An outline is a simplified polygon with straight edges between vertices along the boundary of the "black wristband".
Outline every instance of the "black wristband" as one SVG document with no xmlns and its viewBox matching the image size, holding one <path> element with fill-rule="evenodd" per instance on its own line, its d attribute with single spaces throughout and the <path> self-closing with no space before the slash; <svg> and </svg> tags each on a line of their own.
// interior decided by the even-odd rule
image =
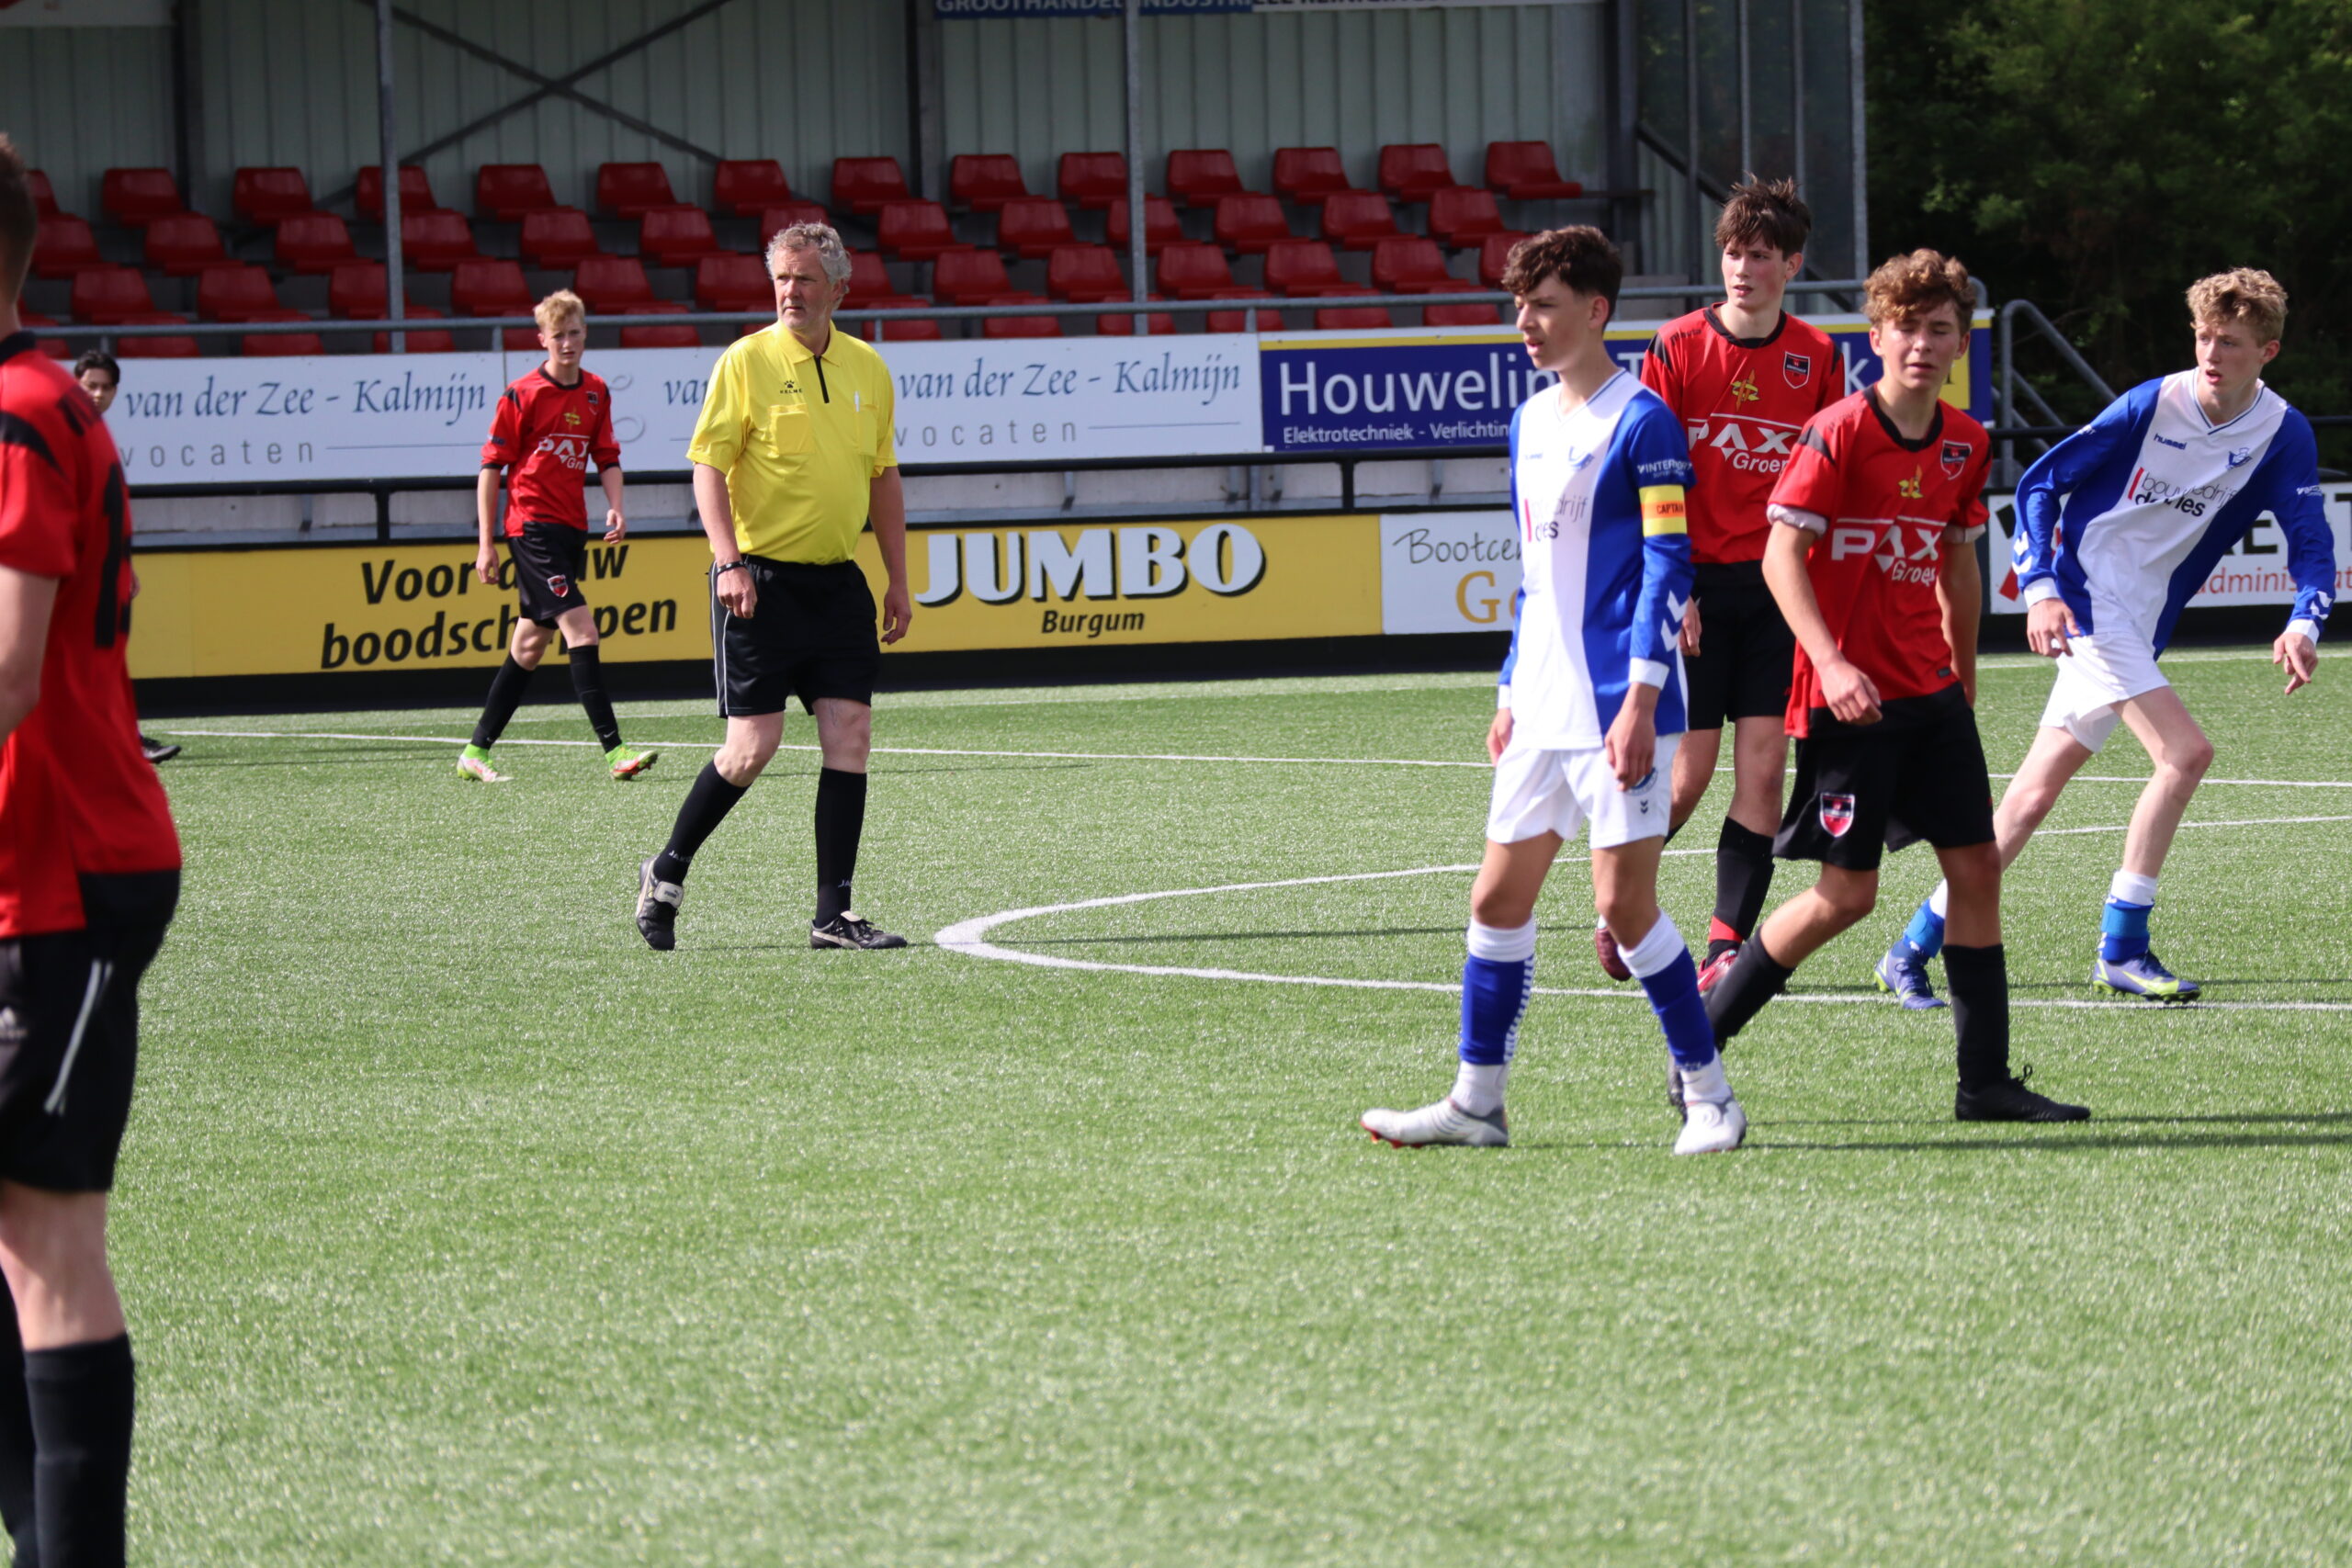
<svg viewBox="0 0 2352 1568">
<path fill-rule="evenodd" d="M 741 558 L 732 560 L 718 563 L 713 570 L 713 579 L 733 570 L 749 570 L 748 562 Z"/>
</svg>

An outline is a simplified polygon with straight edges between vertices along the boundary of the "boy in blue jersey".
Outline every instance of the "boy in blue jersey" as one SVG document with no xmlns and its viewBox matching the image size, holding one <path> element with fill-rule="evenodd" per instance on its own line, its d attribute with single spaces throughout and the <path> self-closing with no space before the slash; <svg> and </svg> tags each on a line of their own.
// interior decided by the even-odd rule
<svg viewBox="0 0 2352 1568">
<path fill-rule="evenodd" d="M 2261 382 L 2260 370 L 2278 354 L 2288 297 L 2268 273 L 2239 269 L 2201 279 L 2188 290 L 2198 366 L 2136 387 L 2031 466 L 2019 486 L 2014 555 L 2032 651 L 2057 660 L 2058 673 L 2030 752 L 2002 799 L 1995 822 L 2001 863 L 2013 862 L 2070 779 L 2096 754 L 2120 719 L 2143 744 L 2155 767 L 2135 807 L 2103 914 L 2093 985 L 2110 993 L 2177 1003 L 2195 999 L 2199 985 L 2174 975 L 2152 953 L 2148 930 L 2160 870 L 2188 802 L 2213 757 L 2211 744 L 2156 665 L 2184 604 L 2265 511 L 2274 514 L 2286 539 L 2298 597 L 2271 659 L 2287 670 L 2289 694 L 2314 678 L 2319 628 L 2331 609 L 2336 566 L 2319 488 L 2315 444 L 2307 420 Z M 1912 1010 L 1939 1007 L 1924 967 L 1943 947 L 1945 890 L 1940 884 L 1876 967 L 1880 984 Z"/>
<path fill-rule="evenodd" d="M 1682 425 L 1660 400 L 1611 361 L 1604 339 L 1623 273 L 1617 251 L 1597 229 L 1577 226 L 1535 235 L 1514 248 L 1503 283 L 1518 299 L 1518 325 L 1532 365 L 1559 378 L 1519 408 L 1510 424 L 1513 505 L 1521 536 L 1523 594 L 1487 742 L 1496 771 L 1484 862 L 1473 889 L 1456 1082 L 1449 1097 L 1413 1111 L 1368 1111 L 1361 1123 L 1375 1139 L 1403 1147 L 1444 1144 L 1498 1146 L 1509 1143 L 1503 1089 L 1533 982 L 1537 897 L 1560 847 L 1589 822 L 1595 903 L 1656 1010 L 1686 1093 L 1686 1121 L 1674 1147 L 1679 1156 L 1738 1148 L 1747 1122 L 1725 1079 L 1688 947 L 1657 900 L 1657 877 L 1671 801 L 1667 781 L 1686 719 L 1678 639 L 1692 582 L 1684 501 L 1691 472 Z"/>
</svg>

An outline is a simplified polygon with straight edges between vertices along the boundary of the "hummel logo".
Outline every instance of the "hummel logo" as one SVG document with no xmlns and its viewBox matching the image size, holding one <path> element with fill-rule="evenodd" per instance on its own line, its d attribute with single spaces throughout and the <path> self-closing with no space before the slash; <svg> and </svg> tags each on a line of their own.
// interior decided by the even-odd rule
<svg viewBox="0 0 2352 1568">
<path fill-rule="evenodd" d="M 2187 450 L 2187 443 L 2167 438 L 2157 433 L 2151 432 L 2152 436 L 2159 445 L 2177 450 Z"/>
<path fill-rule="evenodd" d="M 26 1037 L 27 1032 L 12 1008 L 0 1007 L 0 1046 L 12 1047 L 21 1043 Z"/>
<path fill-rule="evenodd" d="M 1907 499 L 1923 499 L 1923 469 L 1915 469 L 1914 475 L 1900 480 L 1898 485 L 1899 494 Z"/>
</svg>

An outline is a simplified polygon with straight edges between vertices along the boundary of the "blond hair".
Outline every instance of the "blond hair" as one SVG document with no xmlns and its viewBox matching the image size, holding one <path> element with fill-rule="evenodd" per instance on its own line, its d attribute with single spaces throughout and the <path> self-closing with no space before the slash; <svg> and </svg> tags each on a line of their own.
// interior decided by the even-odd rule
<svg viewBox="0 0 2352 1568">
<path fill-rule="evenodd" d="M 2243 321 L 2259 342 L 2267 343 L 2281 337 L 2289 295 L 2268 272 L 2251 268 L 2236 268 L 2199 279 L 2186 291 L 2193 323 Z"/>
<path fill-rule="evenodd" d="M 576 320 L 585 324 L 586 310 L 583 300 L 571 289 L 560 289 L 544 298 L 534 309 L 533 315 L 541 330 L 551 333 L 560 330 L 564 323 Z"/>
<path fill-rule="evenodd" d="M 1871 274 L 1865 284 L 1865 314 L 1874 328 L 1905 317 L 1923 317 L 1950 302 L 1963 331 L 1970 325 L 1975 299 L 1973 280 L 1962 263 L 1931 249 L 1923 248 L 1885 261 Z"/>
</svg>

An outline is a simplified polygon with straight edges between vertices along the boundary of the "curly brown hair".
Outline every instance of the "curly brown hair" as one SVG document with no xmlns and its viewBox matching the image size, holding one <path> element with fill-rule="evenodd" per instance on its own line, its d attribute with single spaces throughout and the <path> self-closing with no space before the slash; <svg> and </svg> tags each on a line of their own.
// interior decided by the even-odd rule
<svg viewBox="0 0 2352 1568">
<path fill-rule="evenodd" d="M 1871 325 L 1879 326 L 1902 318 L 1925 316 L 1947 302 L 1952 306 L 1963 331 L 1970 324 L 1975 302 L 1974 286 L 1965 266 L 1958 259 L 1924 248 L 1886 260 L 1870 275 L 1865 286 L 1865 311 Z"/>
<path fill-rule="evenodd" d="M 2186 292 L 2193 323 L 2242 321 L 2258 342 L 2268 343 L 2281 337 L 2288 304 L 2288 293 L 2268 272 L 2251 268 L 2238 268 L 2201 278 Z"/>
<path fill-rule="evenodd" d="M 1782 253 L 1784 257 L 1802 253 L 1809 236 L 1812 217 L 1792 179 L 1762 180 L 1752 174 L 1731 189 L 1713 232 L 1718 252 L 1761 241 Z"/>
<path fill-rule="evenodd" d="M 0 132 L 0 299 L 13 300 L 20 296 L 25 275 L 31 260 L 38 230 L 38 217 L 24 159 L 6 132 Z"/>
<path fill-rule="evenodd" d="M 1568 288 L 1583 295 L 1599 295 L 1606 299 L 1613 321 L 1623 274 L 1623 259 L 1614 244 L 1597 228 L 1578 225 L 1540 232 L 1519 243 L 1510 252 L 1501 287 L 1521 299 L 1536 289 L 1546 278 L 1556 276 Z"/>
</svg>

